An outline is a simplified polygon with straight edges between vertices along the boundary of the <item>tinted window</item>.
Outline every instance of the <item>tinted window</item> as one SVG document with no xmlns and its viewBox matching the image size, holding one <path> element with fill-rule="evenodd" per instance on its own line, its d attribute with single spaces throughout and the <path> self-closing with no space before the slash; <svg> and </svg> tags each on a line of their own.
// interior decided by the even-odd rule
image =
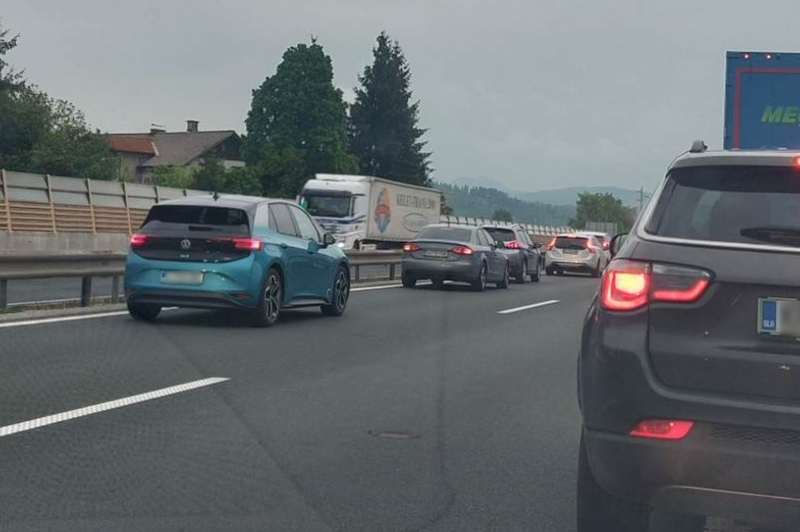
<svg viewBox="0 0 800 532">
<path fill-rule="evenodd" d="M 503 242 L 507 242 L 512 241 L 518 239 L 513 229 L 495 228 L 485 228 L 485 231 L 495 240 Z"/>
<path fill-rule="evenodd" d="M 152 207 L 142 227 L 151 233 L 162 231 L 191 231 L 222 232 L 229 234 L 249 235 L 250 230 L 248 215 L 244 210 L 231 208 L 190 205 L 163 205 Z"/>
<path fill-rule="evenodd" d="M 306 193 L 301 198 L 301 203 L 309 213 L 315 216 L 330 217 L 347 217 L 351 215 L 351 209 L 352 197 L 349 195 L 319 195 Z"/>
<path fill-rule="evenodd" d="M 309 215 L 296 207 L 289 207 L 293 215 L 299 231 L 301 238 L 319 241 L 320 237 L 315 225 Z"/>
<path fill-rule="evenodd" d="M 298 234 L 287 205 L 283 204 L 274 204 L 269 206 L 269 209 L 274 220 L 274 228 L 280 233 L 292 236 L 298 236 Z"/>
<path fill-rule="evenodd" d="M 559 249 L 582 249 L 586 248 L 587 243 L 588 239 L 584 237 L 558 237 L 555 243 L 555 247 Z"/>
<path fill-rule="evenodd" d="M 471 241 L 472 233 L 471 229 L 455 227 L 437 227 L 427 227 L 422 229 L 417 236 L 418 239 L 445 240 L 463 242 L 467 242 Z"/>
<path fill-rule="evenodd" d="M 800 246 L 800 172 L 793 168 L 765 167 L 715 166 L 676 169 L 671 172 L 653 216 L 646 227 L 646 231 L 662 236 L 695 240 Z"/>
</svg>

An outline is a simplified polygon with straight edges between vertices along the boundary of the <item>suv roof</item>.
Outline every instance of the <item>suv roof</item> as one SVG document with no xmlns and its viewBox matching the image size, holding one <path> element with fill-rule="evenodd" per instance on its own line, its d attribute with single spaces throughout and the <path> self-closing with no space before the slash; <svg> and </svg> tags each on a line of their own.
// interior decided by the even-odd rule
<svg viewBox="0 0 800 532">
<path fill-rule="evenodd" d="M 698 153 L 688 152 L 680 156 L 670 165 L 670 169 L 674 168 L 694 166 L 729 165 L 766 166 L 797 166 L 796 160 L 800 155 L 800 151 L 796 150 L 720 150 Z"/>
<path fill-rule="evenodd" d="M 215 201 L 214 196 L 210 195 L 201 195 L 191 196 L 160 202 L 156 205 L 179 205 L 202 206 L 212 206 L 243 209 L 247 210 L 252 209 L 257 205 L 266 202 L 275 200 L 269 198 L 239 195 L 219 195 Z"/>
</svg>

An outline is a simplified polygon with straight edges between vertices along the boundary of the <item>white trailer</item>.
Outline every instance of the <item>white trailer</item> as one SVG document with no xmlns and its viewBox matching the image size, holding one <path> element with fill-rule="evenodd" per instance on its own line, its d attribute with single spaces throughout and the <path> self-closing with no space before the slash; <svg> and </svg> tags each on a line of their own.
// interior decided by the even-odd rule
<svg viewBox="0 0 800 532">
<path fill-rule="evenodd" d="M 318 174 L 306 183 L 298 200 L 325 229 L 335 235 L 339 246 L 345 249 L 359 249 L 363 246 L 375 246 L 379 249 L 397 248 L 412 238 L 425 226 L 439 222 L 441 194 L 438 190 L 367 176 Z"/>
</svg>

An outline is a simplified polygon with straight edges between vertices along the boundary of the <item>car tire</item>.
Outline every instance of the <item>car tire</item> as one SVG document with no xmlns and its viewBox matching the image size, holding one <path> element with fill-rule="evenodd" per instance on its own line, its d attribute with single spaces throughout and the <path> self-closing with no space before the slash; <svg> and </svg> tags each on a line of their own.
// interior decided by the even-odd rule
<svg viewBox="0 0 800 532">
<path fill-rule="evenodd" d="M 141 321 L 152 322 L 156 320 L 162 310 L 161 306 L 149 304 L 142 304 L 128 303 L 127 306 L 130 316 L 136 320 Z"/>
<path fill-rule="evenodd" d="M 279 320 L 283 299 L 283 280 L 277 269 L 273 267 L 269 269 L 265 280 L 260 291 L 259 302 L 257 307 L 253 314 L 254 324 L 260 327 L 271 327 Z"/>
<path fill-rule="evenodd" d="M 535 272 L 530 274 L 531 283 L 532 282 L 540 282 L 542 273 L 541 265 L 539 264 L 538 263 Z"/>
<path fill-rule="evenodd" d="M 527 261 L 523 261 L 521 267 L 517 273 L 515 277 L 515 282 L 518 284 L 525 284 L 529 275 Z"/>
<path fill-rule="evenodd" d="M 327 316 L 336 317 L 341 316 L 345 311 L 349 299 L 350 291 L 350 281 L 347 269 L 341 266 L 336 275 L 332 291 L 332 303 L 320 306 L 322 313 Z"/>
<path fill-rule="evenodd" d="M 474 291 L 481 292 L 485 291 L 487 283 L 487 267 L 485 263 L 481 267 L 478 277 L 471 283 L 472 288 Z"/>
<path fill-rule="evenodd" d="M 440 290 L 444 288 L 444 280 L 442 279 L 432 279 L 431 281 L 434 288 L 438 290 Z"/>
<path fill-rule="evenodd" d="M 402 275 L 402 286 L 406 288 L 414 288 L 416 284 L 416 278 L 412 275 L 404 272 Z"/>
<path fill-rule="evenodd" d="M 504 273 L 503 280 L 500 282 L 496 283 L 496 288 L 501 289 L 508 289 L 510 284 L 510 279 L 508 271 L 508 268 L 506 268 Z"/>
<path fill-rule="evenodd" d="M 551 268 L 546 268 L 545 273 L 547 274 L 545 275 L 551 276 L 555 275 L 555 270 Z"/>
<path fill-rule="evenodd" d="M 607 492 L 597 483 L 591 471 L 583 437 L 581 437 L 578 468 L 577 505 L 577 532 L 648 532 L 652 510 L 649 506 L 625 500 Z"/>
</svg>

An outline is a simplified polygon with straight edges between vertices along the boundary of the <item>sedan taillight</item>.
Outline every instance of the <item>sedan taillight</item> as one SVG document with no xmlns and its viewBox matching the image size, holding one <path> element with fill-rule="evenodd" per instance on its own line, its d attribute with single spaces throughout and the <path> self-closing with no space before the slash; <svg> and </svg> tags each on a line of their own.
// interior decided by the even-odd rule
<svg viewBox="0 0 800 532">
<path fill-rule="evenodd" d="M 419 245 L 415 243 L 411 242 L 407 243 L 403 246 L 403 251 L 408 252 L 413 252 L 418 251 L 421 249 Z"/>
<path fill-rule="evenodd" d="M 475 251 L 471 248 L 466 246 L 456 246 L 451 249 L 453 253 L 464 256 L 469 256 L 474 255 Z"/>
<path fill-rule="evenodd" d="M 704 294 L 711 282 L 711 276 L 708 272 L 696 268 L 623 260 L 618 260 L 611 263 L 604 274 L 601 286 L 599 302 L 604 309 L 614 311 L 630 311 L 638 309 L 652 302 L 692 303 L 698 300 Z"/>
</svg>

